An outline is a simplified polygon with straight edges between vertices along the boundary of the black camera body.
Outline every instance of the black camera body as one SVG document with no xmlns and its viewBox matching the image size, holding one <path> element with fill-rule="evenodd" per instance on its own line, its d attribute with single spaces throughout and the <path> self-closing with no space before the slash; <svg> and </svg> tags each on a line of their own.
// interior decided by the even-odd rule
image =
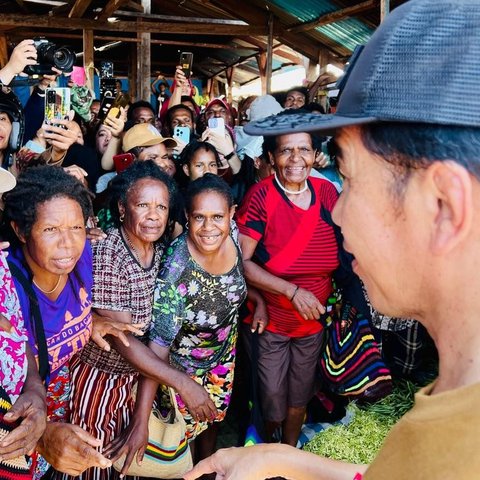
<svg viewBox="0 0 480 480">
<path fill-rule="evenodd" d="M 47 75 L 53 73 L 52 68 L 54 67 L 63 72 L 69 72 L 71 71 L 76 60 L 76 54 L 69 47 L 61 46 L 60 47 L 44 38 L 34 38 L 34 45 L 37 51 L 37 65 L 29 65 L 25 67 L 24 72 L 29 75 Z"/>
</svg>

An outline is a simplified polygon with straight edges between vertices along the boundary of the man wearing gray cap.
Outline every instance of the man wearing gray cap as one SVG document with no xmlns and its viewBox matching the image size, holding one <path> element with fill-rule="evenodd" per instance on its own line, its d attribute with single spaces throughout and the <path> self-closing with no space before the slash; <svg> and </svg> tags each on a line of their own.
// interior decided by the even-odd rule
<svg viewBox="0 0 480 480">
<path fill-rule="evenodd" d="M 259 479 L 280 476 L 290 479 L 342 480 L 471 479 L 480 478 L 480 331 L 479 327 L 480 293 L 480 2 L 476 0 L 411 0 L 394 11 L 377 30 L 351 69 L 335 115 L 297 115 L 279 118 L 271 117 L 247 126 L 246 133 L 279 136 L 290 132 L 317 131 L 335 134 L 339 167 L 345 178 L 344 189 L 333 212 L 333 219 L 342 229 L 345 248 L 354 255 L 353 269 L 364 281 L 370 300 L 376 309 L 390 316 L 416 318 L 426 327 L 436 344 L 440 361 L 438 379 L 416 395 L 415 406 L 392 429 L 377 457 L 370 466 L 352 465 L 323 458 L 282 445 L 263 445 L 241 449 L 222 450 L 200 463 L 183 478 L 192 480 L 202 474 L 216 470 L 218 479 L 232 480 Z M 301 161 L 293 154 L 290 159 L 292 166 Z"/>
</svg>

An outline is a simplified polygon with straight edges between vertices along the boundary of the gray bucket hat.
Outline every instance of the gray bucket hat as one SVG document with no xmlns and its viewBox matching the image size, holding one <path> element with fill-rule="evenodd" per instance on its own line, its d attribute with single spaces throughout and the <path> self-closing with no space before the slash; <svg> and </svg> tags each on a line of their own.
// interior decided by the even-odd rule
<svg viewBox="0 0 480 480">
<path fill-rule="evenodd" d="M 252 135 L 276 135 L 294 132 L 308 132 L 319 131 L 332 134 L 337 128 L 375 122 L 413 122 L 457 126 L 480 127 L 480 0 L 410 0 L 394 10 L 378 28 L 350 69 L 349 76 L 341 96 L 336 113 L 331 115 L 301 114 L 277 117 L 273 116 L 245 125 L 245 131 Z"/>
</svg>

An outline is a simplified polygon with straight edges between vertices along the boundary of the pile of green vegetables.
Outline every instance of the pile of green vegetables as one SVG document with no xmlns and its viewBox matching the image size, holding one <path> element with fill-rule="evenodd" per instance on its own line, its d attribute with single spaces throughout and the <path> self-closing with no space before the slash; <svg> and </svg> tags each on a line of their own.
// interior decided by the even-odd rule
<svg viewBox="0 0 480 480">
<path fill-rule="evenodd" d="M 402 416 L 412 407 L 414 395 L 418 388 L 413 382 L 399 381 L 394 384 L 393 392 L 383 399 L 373 404 L 360 406 L 353 402 L 347 407 L 353 418 L 347 425 L 334 425 L 319 433 L 309 442 L 304 446 L 304 450 L 330 458 L 360 464 L 370 463 L 376 455 L 389 431 L 398 420 Z"/>
</svg>

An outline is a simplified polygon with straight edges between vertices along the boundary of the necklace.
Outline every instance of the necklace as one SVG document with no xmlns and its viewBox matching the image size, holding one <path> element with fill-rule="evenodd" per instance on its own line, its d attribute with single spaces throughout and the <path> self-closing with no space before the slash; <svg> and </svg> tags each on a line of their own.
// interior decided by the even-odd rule
<svg viewBox="0 0 480 480">
<path fill-rule="evenodd" d="M 131 252 L 137 261 L 141 264 L 140 259 L 138 253 L 136 249 L 132 243 L 124 227 L 122 230 L 128 245 L 130 248 Z"/>
<path fill-rule="evenodd" d="M 307 190 L 308 186 L 308 184 L 306 180 L 305 179 L 305 184 L 303 188 L 298 191 L 292 191 L 284 187 L 279 180 L 275 171 L 274 176 L 275 180 L 278 185 L 285 193 L 293 195 L 298 195 L 305 192 Z"/>
<path fill-rule="evenodd" d="M 62 276 L 60 274 L 57 282 L 55 286 L 52 290 L 48 291 L 45 290 L 39 286 L 35 279 L 32 279 L 34 285 L 42 292 L 47 295 L 51 294 L 56 291 L 60 284 L 60 283 Z"/>
<path fill-rule="evenodd" d="M 125 228 L 122 228 L 122 230 L 128 245 L 131 251 L 131 252 L 139 264 L 143 266 L 143 263 L 142 263 L 139 255 L 137 250 L 134 246 L 129 237 Z"/>
</svg>

